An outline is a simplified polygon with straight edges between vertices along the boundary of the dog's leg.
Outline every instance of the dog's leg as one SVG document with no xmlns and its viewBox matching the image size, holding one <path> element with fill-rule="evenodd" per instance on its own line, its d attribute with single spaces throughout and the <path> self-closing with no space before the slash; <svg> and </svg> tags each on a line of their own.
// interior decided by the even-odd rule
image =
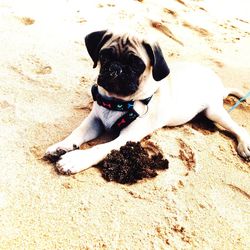
<svg viewBox="0 0 250 250">
<path fill-rule="evenodd" d="M 45 158 L 53 160 L 54 159 L 58 159 L 59 157 L 67 152 L 80 148 L 78 147 L 83 143 L 91 140 L 97 137 L 103 130 L 103 126 L 100 121 L 96 118 L 92 111 L 88 116 L 70 135 L 63 140 L 53 145 L 48 148 L 45 154 Z"/>
<path fill-rule="evenodd" d="M 237 150 L 238 154 L 246 160 L 249 161 L 250 159 L 250 137 L 246 130 L 240 126 L 234 121 L 232 119 L 228 113 L 222 106 L 218 107 L 210 107 L 205 110 L 205 115 L 211 120 L 217 123 L 235 135 L 237 139 L 238 143 Z"/>
<path fill-rule="evenodd" d="M 89 149 L 83 150 L 76 150 L 68 153 L 62 156 L 60 160 L 57 163 L 58 171 L 64 174 L 71 174 L 79 172 L 84 170 L 96 164 L 105 158 L 107 154 L 109 154 L 112 150 L 117 149 L 126 144 L 127 141 L 139 141 L 143 138 L 149 134 L 154 130 L 150 122 L 146 120 L 139 118 L 133 122 L 127 127 L 123 129 L 118 137 L 114 140 L 110 142 L 98 145 L 95 146 Z"/>
</svg>

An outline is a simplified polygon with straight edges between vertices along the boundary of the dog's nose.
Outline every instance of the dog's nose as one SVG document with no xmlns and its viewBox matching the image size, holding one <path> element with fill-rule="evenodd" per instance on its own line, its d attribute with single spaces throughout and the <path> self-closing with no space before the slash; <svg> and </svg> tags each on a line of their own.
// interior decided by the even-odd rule
<svg viewBox="0 0 250 250">
<path fill-rule="evenodd" d="M 122 69 L 121 65 L 117 64 L 112 64 L 109 68 L 110 76 L 114 78 L 121 74 L 122 73 Z"/>
</svg>

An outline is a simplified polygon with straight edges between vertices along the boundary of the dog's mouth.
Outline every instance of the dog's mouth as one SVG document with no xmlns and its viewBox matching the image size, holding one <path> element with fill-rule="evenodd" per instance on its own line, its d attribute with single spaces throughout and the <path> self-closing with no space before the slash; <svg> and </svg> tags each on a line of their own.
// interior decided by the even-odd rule
<svg viewBox="0 0 250 250">
<path fill-rule="evenodd" d="M 98 85 L 104 88 L 108 93 L 113 94 L 124 97 L 134 94 L 137 90 L 138 88 L 138 84 L 131 82 L 133 83 L 125 83 L 121 81 L 118 82 L 106 80 L 98 80 Z M 102 77 L 98 77 L 98 79 L 100 78 Z M 125 85 L 127 86 L 124 86 Z"/>
<path fill-rule="evenodd" d="M 120 88 L 115 84 L 112 86 L 110 86 L 110 83 L 108 87 L 104 85 L 107 85 L 105 84 L 98 84 L 101 86 L 109 93 L 112 95 L 112 94 L 117 96 L 126 97 L 131 95 L 135 93 L 137 91 L 125 89 L 123 90 Z"/>
</svg>

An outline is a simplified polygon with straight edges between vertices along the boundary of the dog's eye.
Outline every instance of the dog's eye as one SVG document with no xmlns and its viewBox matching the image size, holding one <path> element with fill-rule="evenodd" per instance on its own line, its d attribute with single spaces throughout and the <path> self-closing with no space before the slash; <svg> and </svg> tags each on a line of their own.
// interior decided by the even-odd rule
<svg viewBox="0 0 250 250">
<path fill-rule="evenodd" d="M 129 63 L 132 63 L 130 64 L 135 63 L 137 62 L 139 58 L 133 54 L 129 54 L 128 59 Z"/>
<path fill-rule="evenodd" d="M 100 62 L 102 63 L 106 63 L 108 60 L 104 55 L 100 55 L 99 58 Z"/>
<path fill-rule="evenodd" d="M 130 54 L 128 58 L 129 65 L 130 64 L 133 68 L 133 69 L 140 73 L 142 73 L 145 69 L 146 67 L 143 61 L 138 57 L 136 55 Z"/>
<path fill-rule="evenodd" d="M 99 55 L 99 59 L 101 63 L 104 63 L 110 61 L 111 58 L 112 60 L 113 56 L 113 50 L 111 49 L 105 49 L 101 51 Z"/>
</svg>

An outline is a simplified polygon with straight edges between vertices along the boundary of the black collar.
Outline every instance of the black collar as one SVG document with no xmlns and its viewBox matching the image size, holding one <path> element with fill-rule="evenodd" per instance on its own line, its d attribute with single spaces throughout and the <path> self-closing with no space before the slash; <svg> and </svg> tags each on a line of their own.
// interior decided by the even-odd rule
<svg viewBox="0 0 250 250">
<path fill-rule="evenodd" d="M 134 109 L 134 102 L 133 100 L 129 101 L 126 101 L 118 99 L 108 99 L 102 96 L 98 91 L 98 85 L 94 84 L 91 89 L 92 95 L 94 101 L 97 101 L 98 105 L 99 105 L 107 109 L 115 111 L 127 112 L 117 120 L 111 128 L 113 130 L 115 130 L 119 132 L 120 130 L 127 126 L 138 117 L 139 117 L 139 115 Z M 150 97 L 139 101 L 146 105 L 150 102 L 150 101 L 152 97 L 153 96 Z"/>
<path fill-rule="evenodd" d="M 102 106 L 110 110 L 119 111 L 128 111 L 134 108 L 134 102 L 133 100 L 129 101 L 126 101 L 118 99 L 108 99 L 102 96 L 98 91 L 98 85 L 94 84 L 91 90 L 93 99 L 101 106 Z M 152 97 L 151 95 L 151 97 L 141 100 L 140 100 L 143 104 L 148 105 Z"/>
</svg>

